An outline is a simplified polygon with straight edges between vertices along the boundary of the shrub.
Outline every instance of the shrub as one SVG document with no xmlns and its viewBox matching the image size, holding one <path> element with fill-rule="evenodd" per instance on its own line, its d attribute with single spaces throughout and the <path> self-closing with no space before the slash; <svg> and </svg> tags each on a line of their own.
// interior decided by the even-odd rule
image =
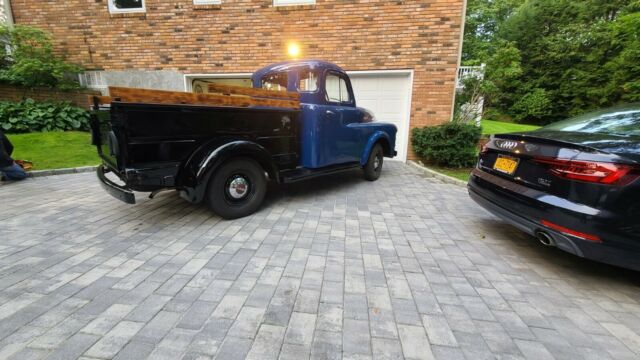
<svg viewBox="0 0 640 360">
<path fill-rule="evenodd" d="M 523 122 L 532 121 L 538 119 L 543 119 L 551 114 L 552 104 L 547 92 L 543 89 L 537 88 L 520 98 L 511 108 L 511 110 L 514 115 L 514 119 L 519 122 Z"/>
<path fill-rule="evenodd" d="M 481 134 L 481 128 L 471 124 L 448 123 L 442 125 L 430 127 L 417 128 L 412 131 L 412 142 L 414 150 L 418 155 L 439 166 L 454 167 L 471 167 L 477 162 L 477 147 Z"/>
<path fill-rule="evenodd" d="M 89 130 L 89 116 L 88 112 L 81 108 L 74 106 L 67 102 L 36 102 L 31 99 L 27 99 L 21 102 L 12 102 L 4 101 L 0 102 L 0 128 L 7 132 L 16 133 L 43 131 Z"/>
<path fill-rule="evenodd" d="M 77 81 L 77 74 L 83 70 L 80 66 L 66 62 L 54 53 L 54 48 L 52 40 L 49 34 L 39 29 L 22 25 L 11 26 L 0 25 L 0 81 L 16 85 L 28 87 L 49 87 L 63 89 L 72 89 L 80 87 Z"/>
</svg>

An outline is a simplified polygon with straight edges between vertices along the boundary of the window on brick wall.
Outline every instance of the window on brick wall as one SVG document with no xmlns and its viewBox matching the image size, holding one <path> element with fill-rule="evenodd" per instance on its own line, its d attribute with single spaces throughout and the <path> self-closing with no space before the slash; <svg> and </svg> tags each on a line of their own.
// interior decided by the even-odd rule
<svg viewBox="0 0 640 360">
<path fill-rule="evenodd" d="M 273 0 L 273 5 L 276 6 L 281 6 L 300 5 L 312 5 L 316 3 L 316 0 Z"/>
<path fill-rule="evenodd" d="M 193 0 L 194 5 L 218 5 L 222 3 L 222 0 Z"/>
<path fill-rule="evenodd" d="M 146 12 L 145 5 L 145 0 L 108 0 L 109 8 L 110 13 L 122 13 L 141 12 Z"/>
</svg>

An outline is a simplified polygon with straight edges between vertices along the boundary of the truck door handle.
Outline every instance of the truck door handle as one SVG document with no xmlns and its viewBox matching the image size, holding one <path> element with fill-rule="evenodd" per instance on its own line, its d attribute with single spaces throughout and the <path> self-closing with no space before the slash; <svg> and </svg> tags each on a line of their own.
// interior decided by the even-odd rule
<svg viewBox="0 0 640 360">
<path fill-rule="evenodd" d="M 331 110 L 327 110 L 326 113 L 326 115 L 333 115 L 336 114 L 332 111 Z"/>
</svg>

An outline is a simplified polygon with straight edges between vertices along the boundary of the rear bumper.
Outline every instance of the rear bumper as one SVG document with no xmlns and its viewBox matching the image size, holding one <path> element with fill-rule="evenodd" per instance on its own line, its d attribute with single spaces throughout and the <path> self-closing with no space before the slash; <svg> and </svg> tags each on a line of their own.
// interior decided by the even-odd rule
<svg viewBox="0 0 640 360">
<path fill-rule="evenodd" d="M 106 192 L 117 199 L 129 204 L 135 204 L 136 202 L 134 193 L 128 188 L 124 186 L 119 185 L 115 183 L 106 177 L 105 174 L 111 171 L 103 165 L 99 165 L 97 169 L 97 176 L 99 180 L 101 185 Z"/>
<path fill-rule="evenodd" d="M 557 248 L 581 257 L 585 257 L 582 251 L 572 239 L 554 230 L 546 228 L 539 224 L 526 218 L 520 216 L 492 202 L 469 187 L 469 195 L 473 200 L 487 210 L 511 225 L 535 237 L 537 231 L 543 231 L 550 235 L 555 240 Z"/>
<path fill-rule="evenodd" d="M 468 186 L 470 197 L 481 206 L 506 222 L 527 233 L 533 235 L 540 231 L 547 233 L 554 239 L 558 248 L 562 250 L 578 256 L 605 263 L 640 271 L 640 251 L 635 250 L 634 240 L 630 239 L 621 246 L 608 240 L 610 234 L 599 230 L 598 234 L 603 239 L 603 243 L 590 241 L 556 231 L 541 224 L 541 218 L 550 219 L 561 224 L 583 222 L 585 218 L 592 224 L 597 224 L 601 230 L 606 219 L 602 219 L 602 214 L 593 214 L 593 209 L 584 207 L 577 204 L 564 204 L 560 209 L 546 202 L 526 188 L 511 182 L 503 184 L 492 175 L 484 173 L 476 169 L 472 174 Z"/>
</svg>

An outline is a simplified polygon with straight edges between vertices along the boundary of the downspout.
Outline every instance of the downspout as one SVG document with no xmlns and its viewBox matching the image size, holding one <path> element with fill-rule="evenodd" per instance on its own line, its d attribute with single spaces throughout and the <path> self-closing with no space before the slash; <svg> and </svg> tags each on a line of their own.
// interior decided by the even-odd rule
<svg viewBox="0 0 640 360">
<path fill-rule="evenodd" d="M 461 24 L 460 28 L 461 30 L 460 34 L 459 47 L 458 57 L 457 64 L 455 72 L 454 89 L 452 101 L 451 112 L 451 116 L 450 121 L 452 121 L 454 116 L 455 108 L 455 102 L 457 91 L 457 87 L 459 70 L 461 65 L 461 61 L 463 46 L 465 29 L 467 4 L 468 0 L 463 0 L 463 4 Z"/>
<path fill-rule="evenodd" d="M 6 24 L 11 27 L 14 24 L 12 11 L 11 7 L 10 0 L 2 0 L 3 4 L 3 8 L 6 20 Z"/>
</svg>

